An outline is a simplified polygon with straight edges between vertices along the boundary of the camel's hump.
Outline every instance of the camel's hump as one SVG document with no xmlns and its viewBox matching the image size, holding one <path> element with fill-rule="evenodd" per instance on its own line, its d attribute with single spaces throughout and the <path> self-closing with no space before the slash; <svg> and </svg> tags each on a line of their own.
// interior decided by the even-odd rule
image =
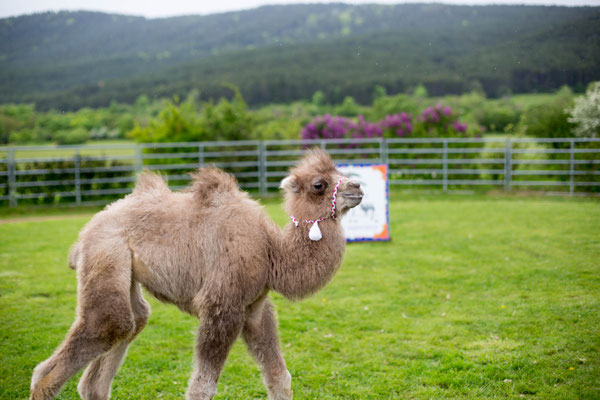
<svg viewBox="0 0 600 400">
<path fill-rule="evenodd" d="M 237 182 L 233 175 L 213 166 L 200 168 L 195 172 L 191 174 L 192 180 L 191 190 L 195 192 L 208 194 L 209 193 L 230 192 L 239 190 Z"/>
<path fill-rule="evenodd" d="M 151 191 L 158 191 L 162 192 L 166 191 L 170 191 L 168 187 L 167 183 L 165 179 L 162 175 L 146 170 L 144 170 L 138 175 L 136 185 L 133 192 L 134 194 Z"/>
</svg>

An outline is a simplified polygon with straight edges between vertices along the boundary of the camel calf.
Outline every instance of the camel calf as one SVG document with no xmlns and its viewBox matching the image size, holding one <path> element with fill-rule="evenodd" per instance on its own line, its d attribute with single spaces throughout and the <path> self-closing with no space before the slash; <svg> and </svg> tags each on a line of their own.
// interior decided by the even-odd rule
<svg viewBox="0 0 600 400">
<path fill-rule="evenodd" d="M 94 216 L 81 232 L 69 255 L 69 265 L 77 271 L 78 285 L 77 317 L 66 338 L 53 355 L 34 369 L 31 385 L 31 400 L 53 399 L 70 377 L 87 365 L 77 389 L 83 399 L 109 399 L 113 378 L 125 356 L 128 346 L 146 325 L 151 309 L 142 296 L 141 285 L 161 301 L 173 304 L 200 319 L 195 355 L 196 365 L 185 396 L 191 400 L 210 400 L 216 394 L 217 382 L 231 346 L 241 334 L 250 352 L 260 365 L 270 400 L 288 400 L 292 398 L 291 379 L 278 343 L 276 316 L 267 295 L 271 289 L 292 300 L 304 298 L 322 288 L 334 275 L 342 261 L 345 245 L 340 219 L 349 209 L 359 204 L 363 194 L 358 183 L 342 176 L 326 152 L 313 149 L 294 167 L 282 182 L 286 208 L 292 221 L 282 230 L 267 217 L 261 206 L 239 190 L 234 177 L 214 167 L 201 169 L 194 173 L 191 186 L 180 192 L 171 192 L 161 176 L 147 172 L 141 173 L 133 193 L 113 203 Z"/>
</svg>

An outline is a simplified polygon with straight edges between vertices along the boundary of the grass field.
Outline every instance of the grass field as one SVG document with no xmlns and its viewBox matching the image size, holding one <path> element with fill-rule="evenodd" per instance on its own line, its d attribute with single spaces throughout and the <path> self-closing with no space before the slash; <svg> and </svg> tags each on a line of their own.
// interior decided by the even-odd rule
<svg viewBox="0 0 600 400">
<path fill-rule="evenodd" d="M 349 244 L 343 268 L 328 287 L 309 300 L 293 304 L 273 293 L 279 314 L 281 343 L 290 369 L 295 399 L 426 399 L 461 398 L 600 399 L 600 202 L 591 200 L 534 198 L 395 196 L 390 208 L 392 242 Z M 70 216 L 64 219 L 0 224 L 0 399 L 26 399 L 32 368 L 51 354 L 73 322 L 76 285 L 75 273 L 66 266 L 67 249 L 90 216 Z M 146 296 L 154 309 L 149 324 L 133 345 L 113 384 L 113 399 L 182 399 L 192 367 L 192 352 L 197 320 Z M 216 399 L 266 399 L 258 368 L 239 341 L 232 350 L 220 382 Z M 277 201 L 268 201 L 265 208 L 281 224 L 287 220 Z M 77 399 L 75 378 L 66 385 L 59 399 Z"/>
<path fill-rule="evenodd" d="M 135 150 L 131 147 L 136 143 L 132 141 L 124 139 L 116 139 L 114 140 L 91 140 L 81 145 L 82 149 L 79 152 L 81 157 L 102 156 L 128 156 L 133 160 L 135 156 Z M 17 159 L 30 158 L 63 158 L 74 157 L 76 153 L 75 149 L 71 148 L 64 148 L 56 149 L 54 143 L 42 143 L 29 146 L 25 145 L 18 146 L 20 149 L 15 151 L 15 156 Z M 99 148 L 95 148 L 92 146 L 117 146 L 117 148 L 111 148 L 107 149 Z M 47 147 L 47 149 L 40 149 L 35 147 L 42 146 Z M 0 153 L 0 157 L 5 155 Z"/>
</svg>

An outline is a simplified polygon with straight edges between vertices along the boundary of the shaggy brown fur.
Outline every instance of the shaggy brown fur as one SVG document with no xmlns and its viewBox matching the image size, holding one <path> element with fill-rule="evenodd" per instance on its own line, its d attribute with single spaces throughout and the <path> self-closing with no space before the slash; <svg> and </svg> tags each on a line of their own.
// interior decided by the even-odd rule
<svg viewBox="0 0 600 400">
<path fill-rule="evenodd" d="M 323 238 L 318 242 L 308 238 L 309 223 L 288 224 L 283 232 L 266 215 L 260 206 L 239 190 L 234 177 L 216 168 L 204 168 L 193 174 L 193 184 L 183 192 L 171 192 L 160 176 L 146 172 L 142 173 L 132 194 L 110 205 L 93 217 L 82 231 L 69 256 L 69 265 L 77 270 L 79 284 L 77 318 L 64 341 L 51 357 L 34 368 L 31 386 L 31 400 L 52 399 L 71 376 L 89 364 L 78 386 L 81 397 L 85 399 L 109 399 L 112 380 L 124 357 L 129 344 L 146 324 L 150 312 L 147 302 L 142 298 L 140 284 L 160 300 L 171 303 L 201 319 L 196 348 L 196 368 L 189 383 L 187 399 L 211 399 L 216 393 L 217 381 L 231 346 L 241 333 L 251 353 L 261 366 L 270 399 L 287 400 L 292 398 L 291 381 L 278 343 L 276 317 L 267 297 L 268 290 L 274 290 L 291 299 L 300 299 L 320 289 L 332 278 L 341 263 L 345 242 L 339 218 L 320 222 Z M 327 153 L 314 149 L 305 156 L 282 183 L 286 210 L 299 219 L 315 219 L 328 215 L 334 186 L 341 176 Z M 358 183 L 344 178 L 338 192 L 337 215 L 341 216 L 350 208 L 359 204 L 362 196 Z"/>
</svg>

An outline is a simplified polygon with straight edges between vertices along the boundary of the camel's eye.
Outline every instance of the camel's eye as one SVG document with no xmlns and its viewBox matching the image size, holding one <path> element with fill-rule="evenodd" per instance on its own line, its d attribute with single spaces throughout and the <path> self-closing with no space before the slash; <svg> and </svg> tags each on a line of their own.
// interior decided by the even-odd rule
<svg viewBox="0 0 600 400">
<path fill-rule="evenodd" d="M 322 181 L 317 181 L 313 183 L 313 187 L 315 191 L 316 192 L 320 194 L 321 193 L 323 193 L 327 186 L 327 183 Z"/>
</svg>

